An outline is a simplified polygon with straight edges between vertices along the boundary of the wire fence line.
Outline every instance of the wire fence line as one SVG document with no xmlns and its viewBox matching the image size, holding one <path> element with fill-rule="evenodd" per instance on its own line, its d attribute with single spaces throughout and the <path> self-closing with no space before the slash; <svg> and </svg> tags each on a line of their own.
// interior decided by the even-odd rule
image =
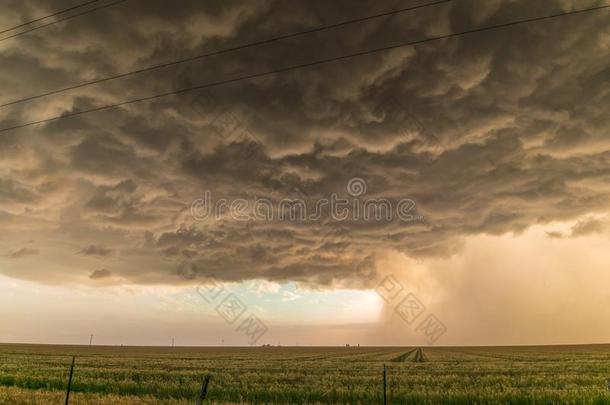
<svg viewBox="0 0 610 405">
<path fill-rule="evenodd" d="M 380 396 L 383 405 L 387 405 L 388 401 L 388 396 L 392 401 L 393 397 L 392 392 L 396 385 L 394 380 L 390 371 L 395 372 L 400 371 L 399 368 L 388 367 L 384 361 L 381 367 L 365 369 L 359 367 L 356 369 L 360 372 L 366 371 L 377 372 L 381 372 L 380 387 L 381 385 Z M 207 396 L 212 375 L 209 371 L 202 375 L 201 386 L 197 394 L 195 401 L 195 405 L 202 405 Z M 73 392 L 72 385 L 74 375 L 76 355 L 73 355 L 71 361 L 66 389 L 66 392 L 64 405 L 69 405 L 69 400 L 71 392 Z M 338 387 L 329 387 L 321 393 L 321 398 L 331 397 L 331 393 Z M 423 356 L 423 352 L 421 348 L 415 348 L 404 354 L 410 354 L 415 353 L 415 359 L 418 356 Z M 218 376 L 224 374 L 221 369 L 216 371 Z M 298 385 L 288 383 L 283 385 L 291 386 Z M 336 372 L 337 370 L 330 368 L 326 370 Z M 350 374 L 353 374 L 354 369 L 352 369 Z M 420 360 L 413 360 L 416 362 L 420 362 Z M 370 374 L 364 377 L 370 377 Z M 391 377 L 388 379 L 388 374 Z M 81 392 L 87 392 L 83 390 Z"/>
</svg>

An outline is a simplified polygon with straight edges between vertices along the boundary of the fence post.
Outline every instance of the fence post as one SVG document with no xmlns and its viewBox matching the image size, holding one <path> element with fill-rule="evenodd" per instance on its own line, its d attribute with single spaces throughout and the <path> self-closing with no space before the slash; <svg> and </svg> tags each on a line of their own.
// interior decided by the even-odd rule
<svg viewBox="0 0 610 405">
<path fill-rule="evenodd" d="M 68 383 L 67 388 L 65 401 L 65 405 L 68 405 L 69 401 L 69 397 L 70 393 L 72 380 L 74 367 L 75 363 L 75 356 L 73 356 L 72 359 L 70 370 Z"/>
<path fill-rule="evenodd" d="M 196 403 L 196 405 L 202 405 L 202 402 L 205 398 L 207 394 L 208 385 L 211 378 L 211 374 L 210 376 L 209 374 L 204 377 L 202 381 L 202 385 Z"/>
<path fill-rule="evenodd" d="M 383 368 L 383 405 L 387 405 L 387 401 L 386 384 L 386 366 L 384 363 Z"/>
</svg>

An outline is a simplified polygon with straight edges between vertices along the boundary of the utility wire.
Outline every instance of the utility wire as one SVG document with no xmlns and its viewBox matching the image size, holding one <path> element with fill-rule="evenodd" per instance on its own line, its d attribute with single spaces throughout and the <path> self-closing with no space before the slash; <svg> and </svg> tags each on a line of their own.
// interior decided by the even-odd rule
<svg viewBox="0 0 610 405">
<path fill-rule="evenodd" d="M 48 18 L 56 16 L 75 9 L 83 7 L 87 5 L 95 3 L 101 0 L 92 0 L 58 11 L 53 13 L 39 18 L 34 19 L 6 29 L 0 31 L 0 34 L 2 34 L 25 26 Z"/>
<path fill-rule="evenodd" d="M 12 130 L 72 117 L 115 108 L 139 102 L 151 100 L 172 95 L 176 95 L 192 91 L 199 90 L 252 79 L 323 64 L 376 53 L 450 38 L 502 28 L 561 17 L 595 11 L 610 8 L 610 5 L 604 5 L 590 8 L 577 10 L 544 16 L 515 21 L 483 27 L 425 39 L 416 41 L 406 42 L 398 44 L 325 59 L 290 66 L 275 70 L 267 71 L 209 83 L 145 97 L 130 100 L 80 111 L 65 114 L 0 129 L 0 132 L 6 132 Z"/>
<path fill-rule="evenodd" d="M 84 15 L 122 3 L 129 0 L 118 0 L 113 2 L 100 6 L 83 11 L 79 13 L 64 17 L 45 24 L 28 29 L 11 35 L 0 39 L 0 42 L 23 35 L 40 29 L 46 27 L 65 21 Z"/>
<path fill-rule="evenodd" d="M 378 18 L 397 14 L 453 1 L 454 0 L 441 0 L 433 2 L 395 10 L 378 14 L 327 25 L 303 31 L 288 34 L 272 38 L 249 43 L 208 53 L 194 56 L 183 59 L 165 63 L 146 67 L 136 70 L 116 75 L 85 82 L 78 84 L 36 95 L 0 104 L 0 108 L 68 91 L 87 86 L 138 74 L 150 71 L 214 56 L 262 45 L 317 32 Z"/>
</svg>

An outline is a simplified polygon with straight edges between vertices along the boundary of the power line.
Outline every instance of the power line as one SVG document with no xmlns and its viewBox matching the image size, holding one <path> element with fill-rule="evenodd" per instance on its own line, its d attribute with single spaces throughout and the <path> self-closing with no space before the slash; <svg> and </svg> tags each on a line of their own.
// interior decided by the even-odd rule
<svg viewBox="0 0 610 405">
<path fill-rule="evenodd" d="M 58 19 L 51 22 L 22 31 L 0 39 L 0 42 L 23 35 L 40 29 L 46 27 L 65 21 L 84 15 L 103 9 L 122 3 L 129 0 L 118 0 L 113 2 L 100 6 L 83 11 L 79 13 Z"/>
<path fill-rule="evenodd" d="M 379 14 L 364 17 L 345 21 L 329 25 L 322 26 L 307 30 L 288 34 L 272 38 L 249 43 L 208 53 L 202 54 L 179 60 L 150 66 L 116 75 L 98 79 L 32 96 L 0 104 L 0 108 L 68 91 L 87 86 L 138 74 L 150 71 L 214 56 L 275 42 L 304 35 L 365 21 L 415 10 L 418 9 L 450 2 L 454 0 L 441 0 L 433 2 L 386 12 Z"/>
<path fill-rule="evenodd" d="M 218 81 L 168 92 L 98 107 L 43 119 L 0 129 L 0 132 L 3 132 L 81 115 L 115 108 L 143 101 L 147 101 L 172 95 L 178 95 L 184 93 L 223 85 L 267 76 L 308 67 L 315 66 L 360 56 L 368 55 L 389 50 L 410 46 L 476 33 L 550 19 L 610 8 L 610 5 L 604 5 L 585 9 L 577 10 L 505 23 L 488 26 L 430 38 L 383 47 L 311 62 L 294 65 L 279 69 L 252 74 L 235 78 Z"/>
<path fill-rule="evenodd" d="M 0 34 L 2 34 L 25 26 L 48 18 L 56 16 L 75 9 L 83 7 L 87 5 L 95 3 L 101 0 L 92 0 L 58 11 L 53 13 L 39 18 L 34 19 L 6 29 L 0 31 Z"/>
</svg>

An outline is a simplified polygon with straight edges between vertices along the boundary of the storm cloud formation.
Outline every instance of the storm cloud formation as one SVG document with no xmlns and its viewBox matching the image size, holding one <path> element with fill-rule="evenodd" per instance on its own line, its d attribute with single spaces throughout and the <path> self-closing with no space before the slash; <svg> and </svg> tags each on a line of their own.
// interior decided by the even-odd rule
<svg viewBox="0 0 610 405">
<path fill-rule="evenodd" d="M 466 235 L 520 233 L 530 227 L 607 211 L 610 194 L 610 119 L 606 108 L 610 103 L 610 15 L 605 10 L 448 39 L 226 85 L 0 133 L 0 248 L 9 253 L 2 271 L 8 275 L 46 281 L 81 281 L 109 277 L 131 283 L 183 283 L 210 275 L 232 282 L 256 278 L 326 286 L 371 286 L 380 254 L 394 250 L 415 259 L 447 257 L 459 251 Z M 0 43 L 2 103 L 92 79 L 392 9 L 377 2 L 216 2 L 182 1 L 178 5 L 161 0 L 126 3 Z M 0 109 L 0 128 L 107 104 L 365 50 L 495 24 L 603 4 L 599 1 L 544 0 L 539 2 L 463 0 L 239 51 Z M 191 204 L 209 191 L 214 200 L 303 199 L 309 207 L 333 194 L 353 201 L 345 186 L 355 177 L 366 181 L 366 193 L 359 198 L 413 199 L 420 221 L 339 221 L 326 213 L 317 221 L 256 220 L 240 221 L 228 216 L 198 220 L 191 215 Z M 2 28 L 66 6 L 66 1 L 9 1 L 0 17 Z M 600 231 L 601 225 L 590 221 L 573 228 L 574 237 Z"/>
</svg>

